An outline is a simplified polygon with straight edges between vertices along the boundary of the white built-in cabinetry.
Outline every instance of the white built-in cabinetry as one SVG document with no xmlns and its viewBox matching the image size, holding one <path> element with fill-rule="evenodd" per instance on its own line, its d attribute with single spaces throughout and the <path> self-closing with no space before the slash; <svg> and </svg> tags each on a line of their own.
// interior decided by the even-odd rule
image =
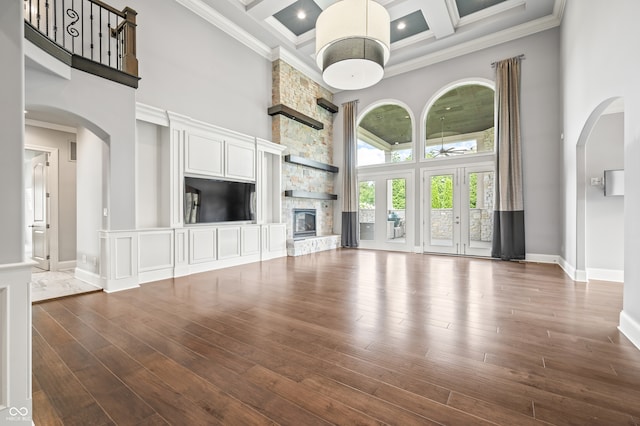
<svg viewBox="0 0 640 426">
<path fill-rule="evenodd" d="M 158 137 L 157 141 L 144 140 L 145 144 L 156 144 L 158 161 L 155 170 L 145 170 L 144 176 L 156 176 L 137 184 L 137 191 L 144 191 L 146 187 L 158 194 L 157 208 L 147 208 L 144 213 L 156 215 L 143 222 L 159 224 L 155 228 L 120 231 L 101 231 L 99 236 L 101 243 L 101 271 L 99 284 L 107 291 L 115 291 L 136 286 L 141 283 L 286 256 L 286 226 L 281 221 L 282 198 L 281 183 L 283 146 L 264 140 L 194 120 L 188 117 L 146 106 L 139 106 L 137 119 L 157 126 L 157 132 L 144 132 Z M 184 216 L 184 176 L 202 177 L 242 182 L 254 182 L 256 186 L 255 221 L 185 225 Z M 152 162 L 145 161 L 146 168 Z"/>
</svg>

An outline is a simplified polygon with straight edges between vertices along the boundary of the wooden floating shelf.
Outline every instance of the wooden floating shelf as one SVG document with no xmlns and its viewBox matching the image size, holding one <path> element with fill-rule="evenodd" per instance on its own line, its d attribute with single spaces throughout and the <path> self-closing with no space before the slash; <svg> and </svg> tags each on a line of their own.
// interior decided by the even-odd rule
<svg viewBox="0 0 640 426">
<path fill-rule="evenodd" d="M 337 200 L 338 196 L 336 194 L 324 193 L 311 192 L 295 190 L 285 190 L 284 193 L 285 197 L 304 198 L 310 199 L 331 200 Z"/>
<path fill-rule="evenodd" d="M 332 113 L 337 113 L 339 110 L 338 106 L 337 106 L 328 100 L 324 98 L 317 98 L 317 105 Z"/>
<path fill-rule="evenodd" d="M 291 108 L 287 106 L 282 104 L 278 104 L 273 106 L 268 109 L 268 114 L 272 116 L 279 114 L 283 115 L 293 120 L 301 123 L 311 127 L 317 130 L 321 130 L 325 127 L 322 123 Z"/>
<path fill-rule="evenodd" d="M 332 173 L 338 173 L 339 169 L 338 167 L 328 164 L 309 159 L 303 157 L 291 155 L 284 155 L 284 161 L 289 163 L 296 164 L 308 167 L 325 171 Z"/>
</svg>

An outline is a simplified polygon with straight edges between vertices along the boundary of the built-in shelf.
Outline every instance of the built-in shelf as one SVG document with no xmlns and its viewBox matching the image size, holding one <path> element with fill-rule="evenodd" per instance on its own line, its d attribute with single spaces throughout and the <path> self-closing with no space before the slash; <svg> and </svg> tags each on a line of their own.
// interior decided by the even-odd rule
<svg viewBox="0 0 640 426">
<path fill-rule="evenodd" d="M 325 127 L 322 123 L 283 104 L 279 104 L 273 106 L 268 109 L 268 114 L 272 116 L 279 114 L 283 115 L 293 120 L 301 123 L 311 127 L 317 130 L 321 130 Z"/>
<path fill-rule="evenodd" d="M 329 200 L 337 200 L 338 196 L 336 194 L 324 193 L 311 192 L 296 190 L 285 190 L 284 194 L 286 198 L 287 197 L 302 198 L 312 199 Z"/>
<path fill-rule="evenodd" d="M 339 110 L 338 106 L 337 106 L 328 100 L 324 98 L 317 98 L 317 105 L 332 113 L 337 113 Z"/>
<path fill-rule="evenodd" d="M 291 155 L 284 155 L 284 161 L 290 163 L 304 166 L 325 171 L 332 173 L 338 173 L 339 169 L 338 167 L 328 164 L 309 159 L 303 157 Z"/>
</svg>

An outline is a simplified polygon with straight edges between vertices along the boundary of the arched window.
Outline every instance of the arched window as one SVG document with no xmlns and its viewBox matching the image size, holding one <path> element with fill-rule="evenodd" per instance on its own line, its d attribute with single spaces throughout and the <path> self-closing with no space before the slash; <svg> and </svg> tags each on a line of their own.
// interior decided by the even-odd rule
<svg viewBox="0 0 640 426">
<path fill-rule="evenodd" d="M 454 87 L 437 98 L 430 107 L 426 117 L 425 130 L 425 158 L 429 159 L 474 154 L 494 152 L 494 90 L 486 85 L 475 83 L 469 83 Z"/>
<path fill-rule="evenodd" d="M 397 104 L 383 104 L 372 109 L 363 116 L 358 125 L 358 161 L 357 166 L 402 162 L 413 160 L 413 125 L 410 113 L 405 107 Z"/>
</svg>

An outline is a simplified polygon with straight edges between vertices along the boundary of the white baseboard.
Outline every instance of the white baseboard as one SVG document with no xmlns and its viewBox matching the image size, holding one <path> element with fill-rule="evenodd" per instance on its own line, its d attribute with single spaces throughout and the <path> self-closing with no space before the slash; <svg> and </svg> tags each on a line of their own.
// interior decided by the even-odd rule
<svg viewBox="0 0 640 426">
<path fill-rule="evenodd" d="M 558 264 L 572 280 L 579 282 L 587 282 L 587 274 L 585 270 L 577 270 L 574 266 L 570 264 L 563 258 L 559 257 Z"/>
<path fill-rule="evenodd" d="M 560 264 L 560 257 L 556 255 L 537 254 L 533 253 L 527 253 L 525 256 L 525 261 L 528 262 L 544 263 L 555 264 Z"/>
<path fill-rule="evenodd" d="M 414 246 L 414 253 L 418 254 L 422 254 L 423 252 L 423 250 L 421 246 Z"/>
<path fill-rule="evenodd" d="M 634 319 L 623 310 L 620 315 L 620 324 L 618 328 L 639 350 L 640 348 L 640 323 Z"/>
<path fill-rule="evenodd" d="M 593 268 L 587 268 L 587 277 L 588 279 L 608 281 L 624 283 L 624 270 L 601 269 Z"/>
<path fill-rule="evenodd" d="M 69 261 L 59 261 L 58 264 L 57 269 L 60 270 L 71 270 L 76 268 L 77 266 L 77 262 L 76 260 L 73 260 Z"/>
<path fill-rule="evenodd" d="M 74 271 L 74 277 L 82 281 L 86 282 L 95 286 L 99 288 L 103 288 L 102 280 L 99 275 L 76 267 Z"/>
</svg>

